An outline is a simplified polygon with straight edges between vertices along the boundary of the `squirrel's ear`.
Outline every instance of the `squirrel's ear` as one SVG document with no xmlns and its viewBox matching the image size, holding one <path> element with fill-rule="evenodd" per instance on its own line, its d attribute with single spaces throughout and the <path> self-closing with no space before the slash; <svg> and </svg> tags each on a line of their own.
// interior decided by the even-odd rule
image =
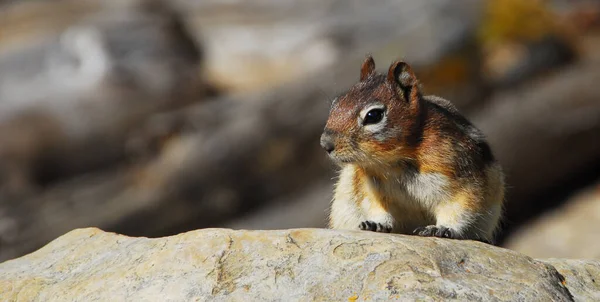
<svg viewBox="0 0 600 302">
<path fill-rule="evenodd" d="M 396 61 L 390 66 L 387 77 L 387 81 L 394 86 L 399 85 L 407 99 L 412 98 L 411 93 L 418 93 L 420 87 L 417 79 L 412 69 L 406 62 L 400 61 Z"/>
<path fill-rule="evenodd" d="M 368 55 L 362 64 L 361 69 L 360 80 L 361 82 L 365 80 L 371 75 L 375 72 L 375 64 L 374 60 L 371 55 Z"/>
<path fill-rule="evenodd" d="M 404 88 L 410 88 L 418 85 L 418 81 L 412 69 L 406 62 L 400 61 L 395 61 L 390 67 L 387 78 L 388 82 L 394 84 L 398 84 Z"/>
</svg>

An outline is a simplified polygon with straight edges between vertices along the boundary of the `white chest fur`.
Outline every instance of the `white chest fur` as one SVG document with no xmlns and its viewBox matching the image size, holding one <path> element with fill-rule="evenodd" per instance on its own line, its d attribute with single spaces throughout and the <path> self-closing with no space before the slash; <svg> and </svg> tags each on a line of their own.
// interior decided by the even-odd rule
<svg viewBox="0 0 600 302">
<path fill-rule="evenodd" d="M 427 210 L 431 210 L 437 205 L 450 197 L 449 182 L 448 178 L 444 175 L 439 173 L 417 173 L 408 172 L 397 175 L 383 179 L 375 179 L 370 183 L 380 191 L 382 195 L 393 200 L 392 204 L 421 207 Z"/>
</svg>

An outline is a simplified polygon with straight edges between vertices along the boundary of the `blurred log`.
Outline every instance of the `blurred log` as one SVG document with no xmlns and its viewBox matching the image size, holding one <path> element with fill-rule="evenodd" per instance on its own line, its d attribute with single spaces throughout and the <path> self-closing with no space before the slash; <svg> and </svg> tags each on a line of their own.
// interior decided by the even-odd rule
<svg viewBox="0 0 600 302">
<path fill-rule="evenodd" d="M 349 85 L 356 77 L 349 72 L 363 57 L 341 66 L 338 72 L 325 74 L 299 85 L 291 85 L 270 93 L 253 95 L 242 99 L 228 98 L 190 107 L 149 120 L 147 127 L 134 135 L 133 140 L 147 135 L 151 138 L 166 139 L 160 146 L 159 155 L 149 161 L 142 157 L 131 169 L 118 169 L 57 185 L 32 199 L 6 204 L 1 220 L 13 222 L 6 228 L 0 257 L 6 259 L 32 250 L 58 235 L 78 226 L 94 225 L 131 234 L 155 236 L 175 233 L 193 228 L 215 225 L 278 196 L 295 194 L 316 180 L 331 177 L 317 140 L 327 114 L 329 104 L 327 94 L 337 90 L 330 84 L 335 81 Z M 166 135 L 160 130 L 156 136 L 155 129 L 174 129 L 178 131 Z M 164 127 L 155 124 L 164 122 Z"/>
<path fill-rule="evenodd" d="M 201 56 L 199 49 L 175 14 L 151 2 L 119 1 L 59 1 L 50 3 L 26 3 L 0 11 L 0 191 L 14 195 L 32 194 L 35 189 L 77 174 L 103 168 L 125 158 L 123 147 L 128 130 L 153 113 L 186 105 L 202 97 L 205 88 L 197 74 Z"/>
<path fill-rule="evenodd" d="M 454 95 L 466 103 L 476 100 L 483 93 L 476 46 L 473 40 L 486 2 L 471 0 L 451 1 L 447 0 L 427 2 L 416 0 L 382 0 L 373 2 L 355 1 L 350 2 L 337 0 L 273 1 L 248 0 L 234 3 L 215 1 L 173 0 L 173 5 L 182 11 L 190 28 L 197 28 L 194 33 L 206 46 L 206 61 L 205 72 L 208 82 L 224 90 L 239 93 L 255 92 L 275 87 L 283 83 L 298 80 L 311 73 L 345 63 L 348 55 L 371 53 L 378 57 L 382 66 L 401 56 L 414 65 L 429 69 L 433 63 L 445 60 L 449 62 L 422 75 L 428 79 L 429 86 Z"/>
<path fill-rule="evenodd" d="M 600 226 L 600 185 L 596 183 L 590 187 L 584 189 L 569 197 L 567 202 L 559 207 L 540 216 L 515 232 L 504 245 L 509 249 L 526 254 L 531 257 L 547 256 L 552 258 L 587 259 L 600 259 L 600 243 L 597 239 Z"/>
<path fill-rule="evenodd" d="M 16 4 L 0 12 L 0 260 L 38 247 L 51 237 L 73 224 L 102 223 L 101 213 L 87 212 L 86 202 L 97 202 L 99 207 L 107 207 L 109 200 L 95 201 L 112 193 L 126 191 L 123 174 L 106 172 L 117 170 L 126 158 L 125 142 L 129 139 L 129 131 L 155 113 L 180 107 L 202 99 L 207 90 L 198 74 L 201 52 L 175 14 L 150 1 L 58 1 Z M 124 202 L 110 209 L 115 211 L 128 204 Z M 75 183 L 65 185 L 61 183 L 73 178 Z M 37 195 L 51 187 L 50 194 Z"/>
<path fill-rule="evenodd" d="M 597 86 L 600 80 L 600 61 L 595 59 L 580 62 L 517 90 L 501 94 L 489 101 L 489 106 L 471 114 L 473 121 L 487 134 L 497 156 L 507 173 L 508 193 L 507 222 L 518 223 L 529 217 L 533 213 L 538 213 L 549 206 L 547 198 L 539 198 L 543 193 L 572 178 L 579 173 L 589 171 L 600 162 L 600 141 L 597 136 L 600 131 L 600 90 Z"/>
</svg>

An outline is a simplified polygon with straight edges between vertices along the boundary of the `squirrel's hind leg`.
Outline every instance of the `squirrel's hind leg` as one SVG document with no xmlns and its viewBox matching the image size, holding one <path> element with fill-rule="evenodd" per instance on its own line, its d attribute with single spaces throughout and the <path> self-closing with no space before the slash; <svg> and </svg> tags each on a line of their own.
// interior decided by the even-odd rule
<svg viewBox="0 0 600 302">
<path fill-rule="evenodd" d="M 467 239 L 491 243 L 494 228 L 497 221 L 496 215 L 492 215 L 493 209 L 487 209 L 486 205 L 478 195 L 467 191 L 463 191 L 452 198 L 437 205 L 434 210 L 436 224 L 416 228 L 413 233 L 420 236 L 424 236 L 457 239 Z"/>
</svg>

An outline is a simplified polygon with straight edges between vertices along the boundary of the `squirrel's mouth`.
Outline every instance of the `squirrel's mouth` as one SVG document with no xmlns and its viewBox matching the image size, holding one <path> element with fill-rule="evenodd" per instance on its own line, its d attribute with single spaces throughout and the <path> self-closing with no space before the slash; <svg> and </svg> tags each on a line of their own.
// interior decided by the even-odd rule
<svg viewBox="0 0 600 302">
<path fill-rule="evenodd" d="M 346 156 L 340 156 L 333 153 L 332 152 L 329 156 L 331 160 L 339 164 L 347 164 L 352 163 L 356 161 L 354 158 Z"/>
<path fill-rule="evenodd" d="M 341 158 L 343 159 L 338 159 L 339 162 L 344 163 L 350 163 L 354 162 L 354 160 L 347 158 Z"/>
</svg>

